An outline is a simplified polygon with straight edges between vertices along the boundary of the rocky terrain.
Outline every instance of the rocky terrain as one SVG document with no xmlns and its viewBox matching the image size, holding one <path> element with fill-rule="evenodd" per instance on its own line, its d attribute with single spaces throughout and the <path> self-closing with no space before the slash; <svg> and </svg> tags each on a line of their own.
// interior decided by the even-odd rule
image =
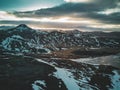
<svg viewBox="0 0 120 90">
<path fill-rule="evenodd" d="M 107 33 L 103 32 L 82 32 L 77 30 L 69 31 L 51 31 L 49 32 L 45 31 L 35 30 L 31 28 L 30 28 L 24 24 L 22 24 L 14 28 L 6 30 L 0 30 L 0 46 L 1 50 L 6 51 L 12 53 L 28 53 L 32 54 L 35 53 L 48 53 L 52 51 L 56 51 L 68 49 L 76 47 L 81 47 L 86 49 L 89 48 L 119 48 L 120 46 L 120 36 L 119 38 L 120 33 L 118 32 L 111 32 Z"/>
<path fill-rule="evenodd" d="M 3 90 L 47 90 L 91 90 L 119 90 L 120 86 L 120 68 L 114 67 L 112 65 L 108 65 L 104 63 L 103 65 L 101 64 L 102 65 L 91 63 L 93 64 L 89 64 L 82 62 L 76 62 L 75 60 L 56 58 L 36 58 L 25 56 L 4 55 L 0 55 L 0 89 Z M 120 62 L 120 60 L 117 61 Z"/>
<path fill-rule="evenodd" d="M 69 31 L 47 31 L 35 30 L 23 24 L 20 25 L 11 29 L 1 29 L 0 32 L 0 86 L 0 90 L 119 90 L 120 86 L 120 36 L 119 38 L 120 33 L 118 32 L 82 32 L 77 30 Z"/>
</svg>

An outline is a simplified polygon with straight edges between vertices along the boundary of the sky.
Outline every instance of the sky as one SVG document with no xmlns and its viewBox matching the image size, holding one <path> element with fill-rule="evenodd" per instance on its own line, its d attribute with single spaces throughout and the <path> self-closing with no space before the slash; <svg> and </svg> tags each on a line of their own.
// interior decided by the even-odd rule
<svg viewBox="0 0 120 90">
<path fill-rule="evenodd" d="M 5 25 L 13 25 L 26 24 L 31 27 L 33 28 L 46 29 L 55 29 L 59 30 L 63 29 L 66 30 L 70 30 L 77 29 L 83 31 L 120 31 L 120 0 L 10 0 L 0 0 L 0 26 Z"/>
<path fill-rule="evenodd" d="M 24 11 L 37 9 L 50 7 L 54 6 L 59 5 L 65 2 L 64 0 L 0 0 L 0 10 L 9 11 L 19 11 L 17 10 L 22 11 Z"/>
</svg>

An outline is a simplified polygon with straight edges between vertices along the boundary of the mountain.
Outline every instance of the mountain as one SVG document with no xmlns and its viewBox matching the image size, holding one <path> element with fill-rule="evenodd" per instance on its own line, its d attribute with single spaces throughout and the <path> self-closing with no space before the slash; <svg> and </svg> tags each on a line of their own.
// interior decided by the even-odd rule
<svg viewBox="0 0 120 90">
<path fill-rule="evenodd" d="M 42 33 L 35 31 L 37 30 L 34 30 L 30 28 L 24 24 L 22 24 L 14 28 L 6 30 L 7 31 L 2 31 L 1 29 L 0 33 L 1 31 L 0 35 L 1 33 L 0 37 L 1 36 L 0 42 L 1 40 L 0 44 L 1 44 L 0 46 L 7 51 L 14 52 L 27 53 L 38 52 L 42 53 L 42 52 L 46 53 L 50 51 L 48 50 L 41 45 L 39 41 L 39 35 Z"/>
<path fill-rule="evenodd" d="M 20 25 L 14 28 L 13 30 L 16 31 L 14 30 L 19 31 L 23 32 L 21 31 L 27 31 L 27 30 L 31 31 L 32 29 L 28 27 L 28 26 L 24 24 L 20 24 Z"/>
<path fill-rule="evenodd" d="M 0 30 L 0 86 L 0 90 L 56 90 L 110 90 L 119 90 L 120 86 L 120 56 L 119 54 L 115 55 L 105 54 L 105 52 L 111 53 L 109 52 L 111 51 L 115 52 L 116 48 L 118 51 L 120 47 L 120 32 L 111 32 L 107 33 L 103 32 L 82 32 L 78 30 L 68 31 L 42 31 L 33 29 L 24 24 L 22 24 L 18 26 L 11 29 L 5 30 Z M 98 54 L 99 54 L 104 57 L 97 57 L 97 53 Z M 78 55 L 73 57 L 72 53 L 77 53 L 75 54 Z M 77 56 L 84 56 L 84 58 L 81 58 Z M 109 56 L 103 56 L 105 55 L 111 55 Z M 90 49 L 91 51 L 88 50 Z"/>
<path fill-rule="evenodd" d="M 24 24 L 22 24 L 14 28 L 6 30 L 0 30 L 0 46 L 4 51 L 24 53 L 47 53 L 51 51 L 56 51 L 64 49 L 68 49 L 72 47 L 81 47 L 88 48 L 86 47 L 93 48 L 97 48 L 110 47 L 114 48 L 120 47 L 120 36 L 119 38 L 120 33 L 119 32 L 115 33 L 117 32 L 104 33 L 106 32 L 82 32 L 77 30 L 69 31 L 49 31 L 51 32 L 36 30 L 31 28 Z"/>
</svg>

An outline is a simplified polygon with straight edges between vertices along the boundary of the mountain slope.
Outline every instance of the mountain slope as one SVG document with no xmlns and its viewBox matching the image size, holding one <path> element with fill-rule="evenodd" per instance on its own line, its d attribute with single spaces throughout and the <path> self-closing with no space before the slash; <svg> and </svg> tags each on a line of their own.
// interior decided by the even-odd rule
<svg viewBox="0 0 120 90">
<path fill-rule="evenodd" d="M 1 43 L 1 48 L 2 46 L 5 50 L 15 52 L 30 53 L 40 52 L 40 53 L 44 52 L 45 53 L 50 52 L 42 46 L 39 41 L 38 35 L 42 34 L 41 33 L 34 30 L 23 24 L 20 25 L 12 29 L 10 29 L 8 30 L 3 32 L 1 31 L 0 35 L 1 33 L 1 41 L 0 39 Z"/>
<path fill-rule="evenodd" d="M 45 31 L 41 31 L 35 30 L 23 24 L 20 25 L 14 28 L 6 30 L 0 30 L 0 47 L 5 50 L 8 51 L 12 52 L 29 53 L 47 53 L 51 51 L 56 51 L 64 49 L 70 49 L 72 47 L 76 47 L 93 48 L 102 48 L 106 47 L 115 48 L 120 47 L 120 36 L 119 38 L 120 33 L 118 31 L 117 33 L 115 32 L 108 33 L 100 32 L 82 32 L 77 30 L 69 31 L 53 31 L 49 32 Z"/>
</svg>

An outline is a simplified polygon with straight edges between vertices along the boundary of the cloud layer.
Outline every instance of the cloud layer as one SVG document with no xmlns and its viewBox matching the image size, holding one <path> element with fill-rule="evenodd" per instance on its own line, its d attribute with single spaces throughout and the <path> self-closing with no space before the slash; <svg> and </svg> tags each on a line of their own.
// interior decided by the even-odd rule
<svg viewBox="0 0 120 90">
<path fill-rule="evenodd" d="M 90 29 L 91 30 L 111 30 L 119 30 L 120 28 L 120 1 L 118 0 L 88 0 L 66 0 L 67 3 L 63 4 L 62 5 L 50 8 L 43 9 L 31 11 L 23 12 L 18 12 L 10 13 L 13 15 L 18 18 L 18 20 L 24 23 L 38 26 L 42 25 L 42 27 L 52 28 L 70 28 L 81 29 L 86 28 L 86 30 Z M 89 3 L 81 3 L 81 1 L 87 2 L 91 2 Z M 72 2 L 77 2 L 75 3 L 70 3 Z M 29 21 L 30 23 L 27 22 Z M 31 22 L 34 21 L 33 23 Z"/>
<path fill-rule="evenodd" d="M 13 13 L 17 16 L 22 17 L 36 17 L 41 18 L 39 17 L 51 18 L 66 17 L 79 18 L 77 19 L 81 18 L 79 17 L 90 18 L 102 21 L 106 23 L 120 23 L 119 16 L 120 13 L 119 0 L 104 0 L 106 1 L 102 0 L 95 0 L 97 1 L 93 3 L 69 3 L 63 4 L 59 6 L 51 8 L 36 10 L 37 11 L 23 12 L 19 12 Z M 83 1 L 81 0 L 77 0 L 79 2 L 79 1 Z M 75 0 L 73 0 L 73 1 L 77 1 Z"/>
<path fill-rule="evenodd" d="M 63 0 L 66 2 L 73 2 L 78 3 L 76 2 L 85 3 L 93 2 L 93 0 Z"/>
</svg>

